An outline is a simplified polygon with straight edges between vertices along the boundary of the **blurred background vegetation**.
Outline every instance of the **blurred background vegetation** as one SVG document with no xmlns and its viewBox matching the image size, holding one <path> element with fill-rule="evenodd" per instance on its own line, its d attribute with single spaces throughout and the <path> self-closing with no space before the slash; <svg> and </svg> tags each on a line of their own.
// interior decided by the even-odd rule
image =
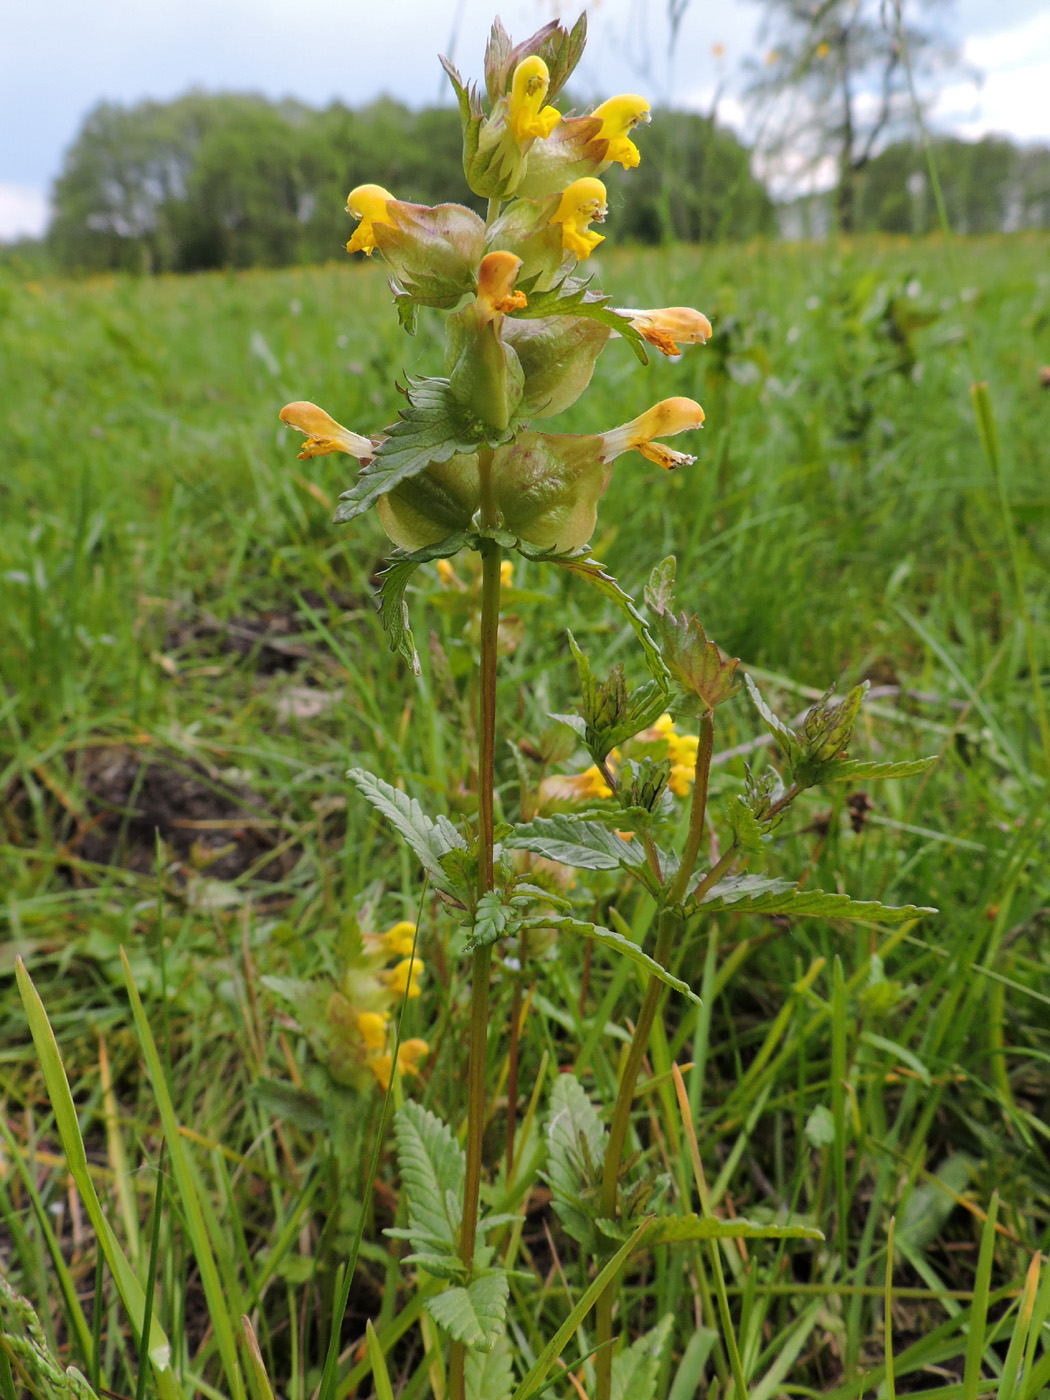
<svg viewBox="0 0 1050 1400">
<path fill-rule="evenodd" d="M 343 208 L 347 191 L 363 181 L 379 183 L 405 199 L 431 204 L 450 199 L 473 202 L 462 175 L 459 118 L 450 107 L 411 109 L 387 97 L 356 111 L 336 102 L 320 111 L 295 101 L 273 102 L 259 96 L 193 92 L 172 101 L 98 105 L 85 119 L 54 188 L 52 223 L 44 240 L 12 245 L 5 256 L 54 270 L 164 272 L 311 264 L 338 257 L 351 229 Z M 822 236 L 837 215 L 834 191 L 778 203 L 753 172 L 752 152 L 712 114 L 661 112 L 644 136 L 645 158 L 627 177 L 615 166 L 607 175 L 612 211 L 608 233 L 620 243 L 732 242 L 759 235 Z M 1022 147 L 1003 138 L 988 137 L 975 143 L 944 137 L 933 143 L 949 217 L 958 232 L 983 233 L 1050 227 L 1050 147 Z M 912 139 L 894 140 L 853 173 L 853 231 L 927 234 L 938 218 L 921 147 Z"/>
</svg>

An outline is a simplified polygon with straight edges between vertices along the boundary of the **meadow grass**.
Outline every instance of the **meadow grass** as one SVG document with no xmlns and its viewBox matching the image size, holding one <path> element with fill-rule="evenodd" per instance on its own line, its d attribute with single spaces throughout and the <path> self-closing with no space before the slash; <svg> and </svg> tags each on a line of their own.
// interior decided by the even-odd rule
<svg viewBox="0 0 1050 1400">
<path fill-rule="evenodd" d="M 50 1017 L 88 1150 L 85 1169 L 154 1305 L 187 1393 L 236 1395 L 245 1383 L 227 1350 L 242 1313 L 252 1318 L 263 1370 L 281 1395 L 304 1400 L 319 1384 L 338 1274 L 363 1209 L 368 1219 L 344 1331 L 339 1396 L 388 1377 L 406 1397 L 441 1389 L 432 1326 L 399 1284 L 398 1245 L 381 1234 L 403 1212 L 389 1148 L 370 1202 L 361 1198 L 383 1098 L 331 1084 L 280 993 L 289 980 L 336 975 L 347 913 L 370 901 L 377 927 L 418 916 L 429 978 L 404 1027 L 432 1045 L 416 1094 L 454 1125 L 464 1120 L 465 989 L 458 941 L 414 869 L 344 782 L 352 762 L 457 815 L 470 810 L 475 623 L 470 600 L 424 569 L 409 599 L 423 666 L 416 679 L 388 649 L 372 600 L 387 542 L 371 517 L 342 530 L 328 523 L 348 467 L 339 456 L 301 462 L 275 413 L 289 399 L 312 398 L 363 433 L 391 420 L 393 377 L 439 370 L 438 328 L 425 317 L 414 340 L 394 327 L 381 269 L 343 267 L 183 278 L 0 282 L 2 778 L 0 1266 L 40 1314 L 44 1347 L 112 1392 L 141 1395 L 137 1343 L 66 1168 L 12 972 L 23 956 Z M 689 1209 L 695 1186 L 671 1071 L 678 1062 L 715 1213 L 816 1225 L 827 1243 L 728 1245 L 723 1253 L 740 1366 L 753 1400 L 788 1393 L 1038 1394 L 1049 1382 L 1042 1301 L 1021 1292 L 1030 1255 L 1050 1247 L 1047 755 L 1037 699 L 1048 670 L 1050 394 L 1038 379 L 1050 356 L 1050 275 L 1045 237 L 960 242 L 961 304 L 936 243 L 882 242 L 606 254 L 600 274 L 619 304 L 699 304 L 716 325 L 710 345 L 643 371 L 625 346 L 612 346 L 560 430 L 600 431 L 672 393 L 696 397 L 708 411 L 697 465 L 670 476 L 634 457 L 619 463 L 601 512 L 595 552 L 634 594 L 663 554 L 678 555 L 678 601 L 793 714 L 832 683 L 874 685 L 852 752 L 862 758 L 941 757 L 929 776 L 858 795 L 811 793 L 777 834 L 777 857 L 815 887 L 937 907 L 940 916 L 896 929 L 724 916 L 672 964 L 704 997 L 699 1012 L 673 1000 L 652 1035 L 638 1139 L 654 1188 Z M 589 1263 L 560 1232 L 539 1179 L 545 1098 L 558 1068 L 609 1094 L 641 991 L 634 968 L 565 942 L 538 965 L 521 1047 L 522 1100 L 538 1106 L 521 1139 L 524 1218 L 513 1240 L 516 1348 L 534 1357 L 587 1286 Z M 623 619 L 553 571 L 517 560 L 509 608 L 521 617 L 520 645 L 500 663 L 502 738 L 549 750 L 550 712 L 572 709 L 576 683 L 565 626 L 602 662 L 639 666 Z M 706 1257 L 697 1244 L 648 1252 L 631 1266 L 619 1322 L 629 1337 L 673 1314 L 658 1394 L 685 1400 L 702 1384 L 732 1385 L 730 1346 L 717 1327 Z M 720 711 L 713 796 L 736 791 L 758 726 L 742 698 Z M 982 449 L 969 390 L 987 380 L 1002 450 L 1001 492 Z M 46 1394 L 45 1380 L 9 1346 L 0 1382 Z M 509 1193 L 497 1171 L 505 1125 L 497 1111 L 488 1143 L 490 1205 Z M 501 746 L 496 775 L 504 811 L 516 814 L 518 773 Z M 515 978 L 495 980 L 491 1026 L 507 1025 Z M 590 1385 L 586 1323 L 562 1359 Z M 643 941 L 648 909 L 625 894 L 617 912 Z M 136 1030 L 119 949 L 145 1007 Z M 505 1073 L 506 1037 L 495 1035 L 492 1085 Z"/>
</svg>

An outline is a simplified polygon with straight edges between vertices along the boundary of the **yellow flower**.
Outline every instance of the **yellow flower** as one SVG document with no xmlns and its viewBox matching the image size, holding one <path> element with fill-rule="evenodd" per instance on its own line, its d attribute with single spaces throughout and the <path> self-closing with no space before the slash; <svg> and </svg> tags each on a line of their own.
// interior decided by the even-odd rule
<svg viewBox="0 0 1050 1400">
<path fill-rule="evenodd" d="M 713 333 L 710 322 L 704 314 L 690 307 L 670 307 L 655 309 L 645 309 L 617 308 L 618 313 L 630 318 L 632 324 L 649 343 L 666 355 L 680 355 L 679 342 L 683 344 L 704 344 Z"/>
<path fill-rule="evenodd" d="M 586 226 L 593 221 L 604 221 L 607 210 L 606 188 L 598 178 L 588 176 L 576 180 L 563 191 L 557 210 L 549 221 L 551 225 L 561 225 L 563 249 L 571 252 L 579 259 L 587 259 L 604 237 L 591 231 Z"/>
<path fill-rule="evenodd" d="M 830 46 L 826 41 L 822 41 L 817 45 L 816 52 L 816 56 L 821 59 L 826 58 L 830 52 Z"/>
<path fill-rule="evenodd" d="M 419 983 L 423 970 L 423 961 L 418 957 L 406 957 L 383 975 L 392 993 L 397 996 L 403 996 L 407 992 L 408 999 L 412 999 L 421 995 Z"/>
<path fill-rule="evenodd" d="M 388 206 L 395 197 L 382 187 L 374 184 L 357 186 L 348 197 L 346 207 L 348 212 L 361 222 L 347 246 L 347 252 L 352 253 L 363 250 L 370 257 L 376 245 L 373 236 L 373 224 L 378 223 L 394 225 L 394 221 L 389 217 Z"/>
<path fill-rule="evenodd" d="M 458 577 L 450 560 L 446 558 L 439 558 L 436 562 L 436 567 L 440 584 L 445 588 L 455 587 L 462 590 L 464 586 Z"/>
<path fill-rule="evenodd" d="M 611 796 L 611 790 L 598 767 L 594 765 L 582 773 L 573 775 L 552 775 L 541 782 L 538 794 L 539 804 L 541 808 L 558 801 L 580 802 L 600 800 Z"/>
<path fill-rule="evenodd" d="M 357 1020 L 357 1028 L 369 1051 L 380 1050 L 386 1045 L 388 1017 L 388 1013 L 365 1012 L 358 1015 Z"/>
<path fill-rule="evenodd" d="M 549 71 L 545 62 L 535 54 L 522 61 L 515 70 L 509 102 L 509 123 L 516 140 L 520 143 L 536 138 L 546 139 L 561 119 L 560 114 L 554 106 L 543 106 L 549 86 Z"/>
<path fill-rule="evenodd" d="M 305 401 L 298 401 L 287 405 L 282 409 L 279 416 L 282 421 L 308 435 L 298 456 L 302 459 L 338 452 L 349 454 L 365 464 L 370 462 L 376 451 L 371 440 L 343 427 L 315 404 Z"/>
<path fill-rule="evenodd" d="M 695 462 L 695 457 L 666 447 L 653 439 L 699 428 L 703 424 L 705 415 L 701 406 L 693 400 L 682 397 L 672 397 L 664 400 L 629 422 L 602 435 L 601 459 L 607 463 L 628 450 L 635 450 L 651 461 L 669 470 Z"/>
<path fill-rule="evenodd" d="M 501 586 L 506 587 L 512 586 L 514 567 L 512 561 L 505 560 L 501 562 L 500 571 L 500 576 Z"/>
<path fill-rule="evenodd" d="M 640 740 L 650 742 L 665 742 L 666 754 L 672 765 L 668 785 L 674 794 L 682 797 L 687 796 L 695 777 L 695 767 L 699 738 L 695 735 L 679 735 L 669 713 L 663 713 L 651 727 L 637 736 Z"/>
<path fill-rule="evenodd" d="M 403 957 L 410 955 L 414 946 L 416 931 L 416 925 L 408 921 L 401 921 L 394 925 L 384 933 L 382 937 L 384 945 L 390 953 Z"/>
<path fill-rule="evenodd" d="M 609 143 L 604 159 L 609 162 L 619 162 L 625 170 L 635 167 L 641 162 L 638 150 L 627 134 L 640 123 L 647 123 L 651 120 L 649 101 L 637 94 L 622 94 L 603 103 L 590 114 L 592 118 L 598 118 L 602 124 L 599 136 Z"/>
<path fill-rule="evenodd" d="M 512 253 L 502 250 L 497 250 L 487 254 L 482 260 L 478 268 L 477 303 L 483 320 L 491 320 L 498 314 L 522 308 L 528 304 L 524 293 L 513 290 L 513 284 L 522 266 L 522 260 Z"/>
<path fill-rule="evenodd" d="M 429 1046 L 425 1041 L 415 1038 L 402 1043 L 398 1052 L 398 1069 L 403 1078 L 417 1075 L 419 1063 L 429 1051 Z M 369 1061 L 369 1066 L 384 1092 L 389 1086 L 393 1064 L 392 1057 L 388 1052 Z"/>
</svg>

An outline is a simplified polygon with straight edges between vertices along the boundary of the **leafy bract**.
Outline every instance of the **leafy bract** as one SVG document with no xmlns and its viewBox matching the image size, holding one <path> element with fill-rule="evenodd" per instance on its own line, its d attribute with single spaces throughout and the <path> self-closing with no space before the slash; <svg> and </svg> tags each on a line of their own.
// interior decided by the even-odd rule
<svg viewBox="0 0 1050 1400">
<path fill-rule="evenodd" d="M 380 574 L 379 610 L 383 626 L 389 637 L 391 651 L 398 652 L 410 665 L 417 676 L 422 672 L 409 621 L 405 592 L 412 575 L 419 566 L 434 559 L 453 557 L 467 543 L 468 535 L 459 532 L 438 543 L 409 553 L 397 550 Z"/>
<path fill-rule="evenodd" d="M 451 822 L 441 814 L 434 820 L 426 815 L 418 801 L 381 780 L 366 770 L 354 768 L 348 771 L 347 776 L 359 791 L 393 826 L 417 856 L 435 888 L 454 899 L 461 900 L 469 894 L 450 877 L 441 859 L 452 850 L 466 850 L 466 841 Z"/>
<path fill-rule="evenodd" d="M 514 547 L 527 559 L 554 564 L 586 580 L 619 609 L 633 628 L 642 646 L 651 675 L 665 688 L 668 676 L 659 648 L 651 633 L 647 622 L 635 605 L 633 599 L 619 585 L 616 580 L 599 561 L 590 556 L 587 548 L 568 554 L 558 554 L 534 548 L 521 540 L 517 540 Z"/>
<path fill-rule="evenodd" d="M 646 972 L 687 997 L 696 1005 L 700 1005 L 700 999 L 685 982 L 676 977 L 623 934 L 600 925 L 563 916 L 544 916 L 542 922 L 545 927 L 551 927 L 588 937 L 608 948 L 626 957 Z"/>
<path fill-rule="evenodd" d="M 673 1325 L 674 1315 L 668 1313 L 648 1332 L 635 1340 L 629 1348 L 618 1353 L 612 1360 L 611 1400 L 652 1400 L 656 1393 L 661 1360 Z"/>
<path fill-rule="evenodd" d="M 472 420 L 452 392 L 449 380 L 444 378 L 409 379 L 403 391 L 408 402 L 395 423 L 386 428 L 386 436 L 352 488 L 340 496 L 341 503 L 334 517 L 335 523 L 346 523 L 371 508 L 379 497 L 386 494 L 401 482 L 420 474 L 431 464 L 445 462 L 458 453 L 471 454 L 487 438 L 484 428 Z"/>
<path fill-rule="evenodd" d="M 899 923 L 938 911 L 934 908 L 923 906 L 889 906 L 873 901 L 858 901 L 845 894 L 806 889 L 791 881 L 758 875 L 742 875 L 722 880 L 707 891 L 699 902 L 686 903 L 686 913 L 729 911 L 735 913 L 785 914 L 794 917 L 805 916 L 885 923 Z"/>
<path fill-rule="evenodd" d="M 607 679 L 603 682 L 595 676 L 588 657 L 578 646 L 570 632 L 569 643 L 577 664 L 581 691 L 581 716 L 552 716 L 571 726 L 580 736 L 596 763 L 602 763 L 614 748 L 653 723 L 666 707 L 667 691 L 662 683 L 652 680 L 641 687 L 628 689 L 622 665 L 614 667 Z"/>
<path fill-rule="evenodd" d="M 588 1251 L 593 1252 L 600 1242 L 595 1223 L 597 1195 L 607 1139 L 607 1133 L 594 1106 L 578 1081 L 570 1074 L 562 1074 L 555 1077 L 551 1095 L 547 1128 L 547 1179 L 552 1191 L 552 1206 L 567 1233 Z"/>
<path fill-rule="evenodd" d="M 513 1374 L 511 1349 L 505 1333 L 499 1337 L 488 1353 L 473 1349 L 468 1351 L 465 1360 L 465 1393 L 468 1400 L 508 1400 L 513 1390 Z"/>
<path fill-rule="evenodd" d="M 632 839 L 626 840 L 600 823 L 588 817 L 565 814 L 548 817 L 538 817 L 529 823 L 517 825 L 504 844 L 513 849 L 522 849 L 566 865 L 593 870 L 609 870 L 634 867 L 644 863 L 644 853 L 640 845 Z"/>
<path fill-rule="evenodd" d="M 756 1222 L 741 1217 L 725 1219 L 690 1214 L 682 1216 L 658 1219 L 651 1224 L 647 1233 L 647 1245 L 666 1244 L 705 1239 L 795 1239 L 821 1241 L 825 1238 L 820 1230 L 804 1225 L 781 1225 Z"/>
<path fill-rule="evenodd" d="M 513 319 L 535 319 L 553 316 L 571 316 L 591 319 L 608 327 L 627 341 L 643 365 L 649 363 L 644 338 L 632 323 L 630 318 L 612 308 L 610 296 L 589 289 L 589 283 L 567 278 L 546 291 L 537 291 L 528 278 L 520 286 L 527 296 L 527 305 L 513 313 Z"/>
<path fill-rule="evenodd" d="M 506 1305 L 509 1289 L 507 1274 L 502 1270 L 492 1270 L 475 1278 L 466 1286 L 453 1286 L 427 1300 L 427 1308 L 434 1320 L 447 1330 L 452 1338 L 469 1348 L 483 1352 L 489 1352 L 505 1332 Z"/>
<path fill-rule="evenodd" d="M 422 1251 L 444 1250 L 451 1254 L 456 1248 L 461 1217 L 461 1205 L 466 1158 L 447 1125 L 415 1101 L 407 1100 L 397 1112 L 394 1125 L 400 1171 L 408 1202 L 409 1236 L 415 1249 Z"/>
<path fill-rule="evenodd" d="M 725 658 L 715 643 L 709 640 L 697 616 L 675 611 L 673 590 L 676 562 L 672 556 L 655 569 L 645 590 L 646 605 L 655 616 L 662 643 L 663 660 L 676 685 L 678 700 L 674 708 L 678 713 L 694 713 L 700 710 L 712 710 L 732 696 L 738 688 L 734 677 L 739 660 Z"/>
</svg>

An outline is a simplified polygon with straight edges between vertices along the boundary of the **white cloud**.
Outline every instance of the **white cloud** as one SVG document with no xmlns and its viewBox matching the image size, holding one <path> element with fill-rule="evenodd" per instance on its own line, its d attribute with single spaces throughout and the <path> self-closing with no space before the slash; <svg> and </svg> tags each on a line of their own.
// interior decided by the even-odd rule
<svg viewBox="0 0 1050 1400">
<path fill-rule="evenodd" d="M 934 112 L 938 125 L 966 138 L 977 138 L 990 133 L 1004 134 L 1020 140 L 1050 140 L 1050 11 L 1044 11 L 1010 28 L 968 39 L 962 48 L 965 61 L 986 76 L 977 83 L 950 85 L 940 95 Z"/>
<path fill-rule="evenodd" d="M 48 202 L 45 193 L 40 189 L 14 184 L 0 184 L 0 242 L 10 241 L 25 236 L 38 237 L 45 231 L 48 218 Z"/>
</svg>

